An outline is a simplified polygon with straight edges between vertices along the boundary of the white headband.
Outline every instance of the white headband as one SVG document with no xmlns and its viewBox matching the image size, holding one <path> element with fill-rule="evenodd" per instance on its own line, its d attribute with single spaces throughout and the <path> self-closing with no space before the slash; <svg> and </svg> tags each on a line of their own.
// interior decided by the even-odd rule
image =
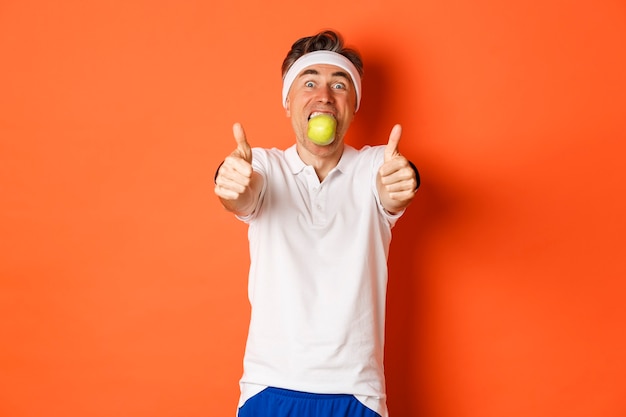
<svg viewBox="0 0 626 417">
<path fill-rule="evenodd" d="M 321 50 L 305 54 L 293 63 L 283 79 L 283 85 L 282 94 L 283 106 L 286 107 L 287 97 L 290 89 L 294 81 L 301 71 L 310 66 L 318 64 L 325 64 L 334 65 L 348 72 L 353 82 L 356 93 L 356 107 L 355 112 L 359 108 L 361 96 L 361 78 L 358 71 L 352 62 L 344 56 L 336 52 L 325 50 Z"/>
</svg>

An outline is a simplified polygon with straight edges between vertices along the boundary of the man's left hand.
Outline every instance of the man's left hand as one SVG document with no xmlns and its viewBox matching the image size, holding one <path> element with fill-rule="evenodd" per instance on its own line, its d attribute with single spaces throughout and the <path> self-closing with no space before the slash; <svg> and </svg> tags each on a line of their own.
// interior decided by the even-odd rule
<svg viewBox="0 0 626 417">
<path fill-rule="evenodd" d="M 384 154 L 384 161 L 378 172 L 378 180 L 377 182 L 379 194 L 382 203 L 386 210 L 391 213 L 396 213 L 407 207 L 415 197 L 418 185 L 417 175 L 410 163 L 399 151 L 398 147 L 402 133 L 402 129 L 401 125 L 397 124 L 392 129 Z"/>
</svg>

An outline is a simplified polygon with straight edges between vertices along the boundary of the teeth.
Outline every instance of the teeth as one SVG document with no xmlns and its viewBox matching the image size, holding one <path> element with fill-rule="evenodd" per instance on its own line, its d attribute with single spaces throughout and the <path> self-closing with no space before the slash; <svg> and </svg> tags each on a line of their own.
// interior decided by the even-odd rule
<svg viewBox="0 0 626 417">
<path fill-rule="evenodd" d="M 334 115 L 328 113 L 320 112 L 314 112 L 309 116 L 309 120 L 310 119 L 316 116 L 325 114 L 326 115 L 330 115 L 328 116 L 334 117 Z"/>
</svg>

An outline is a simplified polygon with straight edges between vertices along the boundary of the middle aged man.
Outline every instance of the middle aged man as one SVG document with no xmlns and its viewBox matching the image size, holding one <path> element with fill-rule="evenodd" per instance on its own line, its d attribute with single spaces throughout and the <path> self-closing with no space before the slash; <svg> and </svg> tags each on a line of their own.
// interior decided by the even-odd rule
<svg viewBox="0 0 626 417">
<path fill-rule="evenodd" d="M 224 160 L 216 175 L 215 192 L 224 207 L 249 225 L 250 259 L 248 294 L 252 309 L 245 354 L 238 417 L 387 417 L 383 358 L 387 262 L 392 228 L 414 198 L 419 184 L 418 170 L 397 150 L 402 127 L 393 126 L 386 146 L 366 146 L 358 150 L 344 143 L 344 137 L 360 105 L 363 68 L 359 52 L 344 46 L 341 36 L 332 30 L 296 40 L 283 63 L 283 104 L 295 134 L 295 144 L 285 150 L 251 148 L 240 124 L 233 126 L 236 149 Z M 332 117 L 336 122 L 336 130 L 329 143 L 320 144 L 308 136 L 309 120 L 321 114 Z"/>
</svg>

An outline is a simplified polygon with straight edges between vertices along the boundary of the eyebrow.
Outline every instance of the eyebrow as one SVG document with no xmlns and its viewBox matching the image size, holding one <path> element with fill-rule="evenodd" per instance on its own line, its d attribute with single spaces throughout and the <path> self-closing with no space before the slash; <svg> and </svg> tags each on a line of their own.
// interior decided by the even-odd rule
<svg viewBox="0 0 626 417">
<path fill-rule="evenodd" d="M 302 77 L 306 75 L 319 75 L 318 71 L 314 69 L 308 69 L 304 71 L 298 76 L 298 78 Z M 346 72 L 342 71 L 337 71 L 333 73 L 332 72 L 332 76 L 338 77 L 342 77 L 348 80 L 352 79 L 349 76 Z"/>
</svg>

